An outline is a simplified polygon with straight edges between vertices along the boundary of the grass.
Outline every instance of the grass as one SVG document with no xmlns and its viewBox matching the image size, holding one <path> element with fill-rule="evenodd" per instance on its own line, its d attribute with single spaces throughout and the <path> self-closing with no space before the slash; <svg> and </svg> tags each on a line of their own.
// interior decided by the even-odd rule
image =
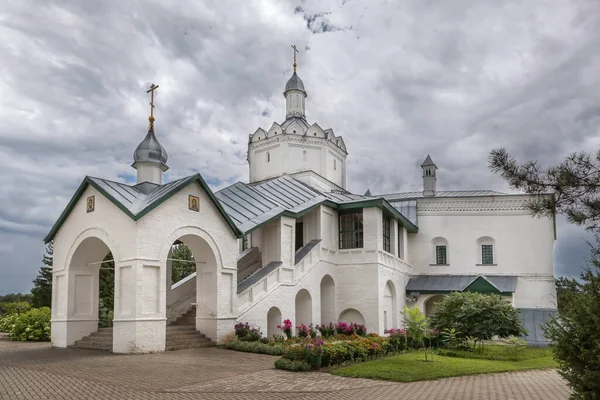
<svg viewBox="0 0 600 400">
<path fill-rule="evenodd" d="M 334 370 L 332 373 L 339 376 L 387 380 L 401 382 L 410 382 L 437 379 L 460 376 L 537 369 L 553 368 L 557 366 L 548 349 L 530 348 L 520 349 L 518 361 L 510 361 L 505 358 L 513 358 L 512 352 L 502 346 L 486 346 L 483 354 L 476 353 L 458 352 L 457 356 L 450 357 L 434 354 L 434 361 L 425 362 L 423 352 L 413 352 L 354 365 Z M 484 359 L 485 356 L 497 358 L 495 359 Z M 469 354 L 472 358 L 466 358 Z"/>
</svg>

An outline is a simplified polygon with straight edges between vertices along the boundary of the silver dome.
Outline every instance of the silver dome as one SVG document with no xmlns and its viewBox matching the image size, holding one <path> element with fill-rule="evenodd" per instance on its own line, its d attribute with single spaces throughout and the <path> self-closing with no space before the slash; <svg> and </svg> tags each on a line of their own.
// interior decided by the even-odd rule
<svg viewBox="0 0 600 400">
<path fill-rule="evenodd" d="M 295 71 L 292 76 L 288 81 L 285 88 L 284 94 L 291 90 L 299 90 L 303 92 L 306 97 L 306 92 L 302 81 Z"/>
<path fill-rule="evenodd" d="M 147 135 L 144 139 L 138 146 L 133 154 L 134 164 L 138 162 L 147 162 L 158 163 L 167 168 L 166 164 L 168 156 L 166 151 L 158 141 L 153 128 L 148 131 Z"/>
</svg>

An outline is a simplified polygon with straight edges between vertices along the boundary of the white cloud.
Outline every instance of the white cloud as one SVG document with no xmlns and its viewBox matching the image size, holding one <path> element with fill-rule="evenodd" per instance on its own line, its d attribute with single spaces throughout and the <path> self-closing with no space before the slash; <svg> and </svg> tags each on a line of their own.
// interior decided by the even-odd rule
<svg viewBox="0 0 600 400">
<path fill-rule="evenodd" d="M 132 174 L 131 155 L 146 133 L 148 110 L 147 86 L 153 82 L 161 85 L 156 99 L 157 136 L 170 155 L 168 177 L 174 179 L 198 171 L 220 188 L 233 180 L 247 180 L 246 152 L 247 138 L 258 126 L 265 128 L 284 117 L 283 87 L 291 72 L 292 42 L 299 47 L 298 70 L 308 90 L 307 118 L 342 135 L 348 147 L 349 188 L 357 192 L 388 192 L 421 188 L 419 164 L 429 152 L 440 168 L 439 186 L 446 189 L 505 188 L 505 183 L 487 169 L 488 152 L 494 147 L 506 147 L 522 160 L 535 159 L 552 165 L 572 150 L 597 150 L 600 116 L 600 5 L 596 2 L 543 1 L 373 2 L 355 0 L 321 1 L 147 1 L 143 6 L 114 0 L 57 4 L 40 1 L 8 3 L 0 12 L 0 75 L 0 231 L 5 244 L 0 250 L 0 274 L 5 282 L 0 291 L 26 291 L 41 262 L 41 241 L 85 174 L 113 179 Z M 560 223 L 556 266 L 574 271 L 581 265 L 573 230 Z"/>
</svg>

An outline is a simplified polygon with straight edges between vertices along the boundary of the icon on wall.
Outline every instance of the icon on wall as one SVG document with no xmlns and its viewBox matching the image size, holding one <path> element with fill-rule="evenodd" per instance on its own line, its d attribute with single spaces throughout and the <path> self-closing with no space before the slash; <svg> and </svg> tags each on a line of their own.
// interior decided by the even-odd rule
<svg viewBox="0 0 600 400">
<path fill-rule="evenodd" d="M 199 212 L 199 197 L 191 195 L 189 195 L 188 204 L 189 209 L 193 211 Z"/>
<path fill-rule="evenodd" d="M 86 212 L 89 213 L 94 211 L 95 209 L 95 195 L 94 195 L 87 197 L 86 208 Z"/>
</svg>

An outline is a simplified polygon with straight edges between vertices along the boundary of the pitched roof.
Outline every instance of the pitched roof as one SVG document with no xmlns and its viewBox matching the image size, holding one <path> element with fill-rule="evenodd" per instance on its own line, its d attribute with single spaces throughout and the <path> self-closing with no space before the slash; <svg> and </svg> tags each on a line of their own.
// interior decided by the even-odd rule
<svg viewBox="0 0 600 400">
<path fill-rule="evenodd" d="M 279 177 L 253 184 L 247 184 L 240 182 L 234 184 L 215 193 L 216 198 L 223 204 L 223 208 L 230 216 L 240 231 L 247 233 L 251 231 L 281 215 L 285 215 L 297 218 L 312 210 L 316 205 L 325 204 L 336 209 L 350 209 L 362 207 L 379 207 L 395 217 L 405 226 L 409 232 L 417 232 L 418 228 L 381 197 L 369 197 L 361 195 L 352 194 L 346 191 L 339 190 L 328 192 L 321 192 L 288 175 L 284 175 Z"/>
<path fill-rule="evenodd" d="M 491 190 L 461 190 L 459 191 L 437 191 L 435 197 L 474 197 L 497 196 L 504 196 L 508 195 L 508 194 Z M 391 202 L 401 200 L 423 198 L 423 191 L 413 191 L 411 192 L 406 192 L 385 194 L 379 195 L 382 197 Z M 430 199 L 434 197 L 426 197 Z"/>
<path fill-rule="evenodd" d="M 241 238 L 241 233 L 231 219 L 199 173 L 155 187 L 149 185 L 141 184 L 132 186 L 125 184 L 104 179 L 86 176 L 44 240 L 45 244 L 53 239 L 56 233 L 62 225 L 87 187 L 91 185 L 133 220 L 138 220 L 192 182 L 198 182 L 211 201 L 236 235 Z"/>
<path fill-rule="evenodd" d="M 517 281 L 517 277 L 508 275 L 500 276 L 468 275 L 413 275 L 410 279 L 406 286 L 406 292 L 442 293 L 456 291 L 463 291 L 471 286 L 475 281 L 483 279 L 489 283 L 501 293 L 511 293 L 515 291 Z"/>
<path fill-rule="evenodd" d="M 428 154 L 426 158 L 422 164 L 421 163 L 421 167 L 426 166 L 432 165 L 437 167 L 433 161 L 432 160 L 429 154 Z"/>
</svg>

